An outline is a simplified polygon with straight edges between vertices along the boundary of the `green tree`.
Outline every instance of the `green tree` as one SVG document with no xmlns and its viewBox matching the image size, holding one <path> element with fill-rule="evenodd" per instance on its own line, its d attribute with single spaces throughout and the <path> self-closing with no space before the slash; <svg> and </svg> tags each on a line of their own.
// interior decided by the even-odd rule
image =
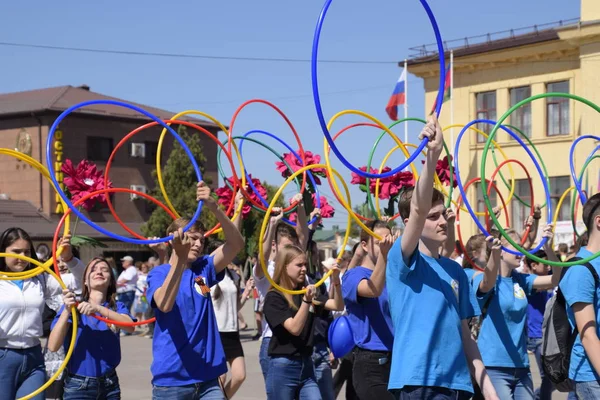
<svg viewBox="0 0 600 400">
<path fill-rule="evenodd" d="M 187 154 L 179 143 L 175 139 L 173 148 L 162 171 L 162 175 L 165 189 L 174 208 L 182 216 L 192 216 L 197 208 L 196 194 L 197 176 Z M 147 237 L 157 236 L 164 237 L 172 219 L 161 207 L 155 207 L 149 219 L 142 227 L 143 234 Z M 210 179 L 204 176 L 204 165 L 206 159 L 203 153 L 199 135 L 195 133 L 189 134 L 185 126 L 178 126 L 177 131 L 191 151 L 200 168 L 205 182 L 210 185 Z M 202 212 L 200 220 L 208 230 L 216 224 L 216 218 L 209 212 Z M 157 185 L 149 192 L 153 197 L 166 204 L 165 200 L 158 185 L 156 170 L 152 174 Z"/>
<path fill-rule="evenodd" d="M 370 206 L 366 202 L 359 205 L 354 206 L 352 210 L 358 214 L 371 219 L 377 218 L 377 216 L 372 210 Z M 352 219 L 351 233 L 351 237 L 358 237 L 363 229 Z M 391 227 L 396 227 L 397 225 L 396 220 L 390 222 L 389 225 Z M 385 215 L 384 210 L 381 210 L 381 215 L 383 216 Z"/>
</svg>

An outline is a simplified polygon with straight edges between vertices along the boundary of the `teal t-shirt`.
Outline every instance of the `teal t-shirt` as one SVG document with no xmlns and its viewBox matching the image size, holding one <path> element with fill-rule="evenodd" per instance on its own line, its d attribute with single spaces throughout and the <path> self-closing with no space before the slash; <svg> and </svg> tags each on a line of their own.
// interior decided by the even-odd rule
<svg viewBox="0 0 600 400">
<path fill-rule="evenodd" d="M 559 286 L 569 307 L 567 311 L 571 328 L 575 329 L 575 320 L 573 312 L 571 308 L 574 304 L 580 302 L 594 305 L 596 320 L 596 328 L 598 336 L 600 337 L 600 287 L 595 286 L 594 278 L 586 267 L 581 265 L 577 265 L 569 268 L 561 281 Z M 593 368 L 582 344 L 580 335 L 578 335 L 574 344 L 571 355 L 569 377 L 576 382 L 581 382 L 600 381 L 600 375 Z M 581 248 L 576 257 L 585 258 L 594 255 L 585 248 Z M 600 258 L 596 258 L 590 262 L 600 277 Z"/>
<path fill-rule="evenodd" d="M 485 367 L 494 367 L 523 368 L 529 367 L 529 360 L 527 352 L 527 337 L 526 328 L 528 300 L 527 296 L 531 295 L 533 288 L 533 283 L 537 275 L 521 274 L 513 271 L 510 277 L 498 276 L 495 287 L 490 292 L 483 294 L 477 290 L 485 274 L 479 274 L 473 278 L 473 291 L 476 295 L 481 308 L 493 291 L 493 297 L 488 306 L 487 315 L 483 321 L 478 339 L 478 345 Z"/>
<path fill-rule="evenodd" d="M 403 258 L 400 238 L 393 245 L 389 253 L 386 274 L 386 282 L 394 331 L 394 338 L 389 389 L 400 389 L 406 386 L 433 386 L 473 392 L 470 375 L 462 343 L 462 321 L 478 315 L 480 311 L 466 275 L 460 265 L 454 261 L 444 257 L 436 258 L 425 256 L 417 250 L 406 264 Z"/>
</svg>

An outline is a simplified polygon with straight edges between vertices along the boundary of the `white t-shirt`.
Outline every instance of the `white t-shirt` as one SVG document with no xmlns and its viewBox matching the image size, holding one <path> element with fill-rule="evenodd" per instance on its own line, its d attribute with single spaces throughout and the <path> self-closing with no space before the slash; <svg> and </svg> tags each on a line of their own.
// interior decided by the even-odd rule
<svg viewBox="0 0 600 400">
<path fill-rule="evenodd" d="M 464 259 L 463 255 L 460 255 L 458 256 L 453 260 L 462 266 L 463 261 Z"/>
<path fill-rule="evenodd" d="M 239 288 L 231 277 L 230 271 L 226 271 L 222 280 L 211 288 L 211 296 L 219 332 L 236 332 L 239 330 L 238 323 L 238 308 Z M 215 292 L 218 286 L 220 290 L 220 294 L 215 300 Z"/>
<path fill-rule="evenodd" d="M 271 286 L 270 281 L 264 276 L 259 279 L 256 275 L 257 268 L 263 268 L 260 266 L 255 264 L 253 273 L 255 281 L 255 286 L 259 294 L 261 303 L 263 302 L 266 295 Z M 266 323 L 266 318 L 262 318 L 262 337 L 265 338 L 272 337 L 272 332 L 267 322 Z M 269 260 L 267 268 L 270 277 L 273 277 L 275 268 L 275 264 L 273 260 Z"/>
<path fill-rule="evenodd" d="M 138 273 L 137 278 L 136 287 L 136 291 L 135 295 L 137 298 L 141 298 L 144 294 L 148 286 L 147 281 L 147 274 Z"/>
<path fill-rule="evenodd" d="M 126 269 L 120 274 L 118 279 L 118 283 L 125 283 L 125 286 L 118 286 L 117 293 L 123 293 L 133 291 L 135 291 L 138 278 L 138 271 L 135 266 L 131 266 Z"/>
</svg>

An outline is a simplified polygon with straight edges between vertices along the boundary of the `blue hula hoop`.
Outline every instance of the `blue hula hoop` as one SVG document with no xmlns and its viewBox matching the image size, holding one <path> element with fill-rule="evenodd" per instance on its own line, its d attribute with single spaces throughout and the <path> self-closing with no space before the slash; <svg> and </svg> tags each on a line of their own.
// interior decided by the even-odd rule
<svg viewBox="0 0 600 400">
<path fill-rule="evenodd" d="M 414 162 L 414 161 L 426 146 L 429 139 L 425 138 L 411 156 L 403 163 L 398 167 L 385 173 L 377 174 L 363 171 L 351 164 L 341 153 L 335 144 L 333 139 L 328 129 L 323 112 L 319 92 L 317 67 L 320 36 L 326 14 L 333 0 L 326 0 L 316 25 L 313 42 L 311 61 L 311 74 L 313 95 L 316 111 L 322 131 L 331 148 L 336 156 L 346 167 L 360 176 L 371 178 L 385 178 L 396 174 L 401 171 Z M 436 113 L 438 117 L 440 116 L 443 100 L 446 75 L 444 52 L 443 44 L 439 28 L 433 13 L 426 0 L 420 0 L 420 1 L 428 16 L 435 34 L 439 54 L 440 72 L 440 80 L 436 105 Z"/>
<path fill-rule="evenodd" d="M 105 229 L 88 219 L 83 213 L 78 210 L 67 197 L 55 177 L 54 165 L 52 152 L 53 148 L 52 144 L 56 129 L 64 118 L 75 110 L 91 105 L 100 104 L 113 105 L 131 109 L 144 115 L 166 128 L 178 141 L 190 159 L 194 168 L 198 181 L 202 181 L 202 176 L 198 165 L 191 151 L 180 136 L 168 125 L 160 119 L 152 114 L 136 106 L 122 102 L 113 100 L 94 100 L 80 103 L 72 106 L 62 112 L 54 122 L 49 131 L 46 146 L 47 165 L 50 177 L 54 185 L 57 192 L 71 211 L 77 215 L 84 222 L 96 230 L 116 240 L 134 244 L 145 245 L 166 242 L 173 239 L 172 235 L 163 238 L 142 240 L 122 236 L 111 232 Z M 199 217 L 201 213 L 203 203 L 201 200 L 190 222 L 182 229 L 186 231 L 190 229 Z"/>
<path fill-rule="evenodd" d="M 579 194 L 581 203 L 582 205 L 587 202 L 587 198 L 581 187 L 581 183 L 578 179 L 575 171 L 574 158 L 574 151 L 576 146 L 578 142 L 584 139 L 592 139 L 600 141 L 600 137 L 592 135 L 585 135 L 576 139 L 571 146 L 569 156 L 569 160 L 571 175 L 575 186 Z M 588 159 L 597 151 L 600 146 L 599 146 L 589 155 Z"/>
<path fill-rule="evenodd" d="M 474 212 L 467 198 L 459 171 L 459 164 L 458 159 L 460 143 L 465 132 L 473 125 L 481 123 L 496 125 L 495 121 L 481 119 L 472 121 L 463 127 L 457 138 L 454 151 L 454 164 L 456 172 L 456 176 L 457 186 L 461 195 L 464 204 L 479 229 L 486 237 L 490 235 Z M 499 127 L 513 137 L 526 151 L 532 160 L 542 180 L 545 192 L 548 209 L 547 215 L 548 219 L 547 224 L 551 224 L 552 220 L 552 207 L 549 188 L 542 169 L 532 153 L 520 137 L 511 130 L 501 124 Z M 535 253 L 543 247 L 547 241 L 547 238 L 543 238 L 535 249 L 530 250 L 531 253 Z M 482 179 L 481 188 L 484 198 L 489 198 L 487 195 L 487 186 Z M 523 253 L 502 246 L 502 250 L 515 255 L 520 255 Z M 494 224 L 498 223 L 492 213 L 489 214 Z M 490 135 L 488 141 L 493 137 Z M 485 159 L 480 162 L 484 163 Z"/>
<path fill-rule="evenodd" d="M 265 131 L 259 130 L 251 130 L 243 135 L 244 139 L 252 134 L 260 134 L 268 136 L 276 140 L 289 150 L 296 158 L 300 162 L 302 162 L 300 155 L 290 146 L 283 140 L 275 135 Z M 260 194 L 250 179 L 249 174 L 246 169 L 246 180 L 248 184 L 266 208 L 269 204 Z M 315 193 L 317 201 L 317 207 L 321 208 L 320 194 L 313 175 L 310 170 L 306 172 L 315 189 Z M 243 146 L 244 140 L 242 137 L 239 147 L 240 157 L 244 166 L 245 164 L 243 157 Z M 285 218 L 283 218 L 283 222 L 296 227 L 296 223 Z M 313 216 L 313 219 L 307 223 L 310 225 L 315 222 L 317 218 Z"/>
</svg>

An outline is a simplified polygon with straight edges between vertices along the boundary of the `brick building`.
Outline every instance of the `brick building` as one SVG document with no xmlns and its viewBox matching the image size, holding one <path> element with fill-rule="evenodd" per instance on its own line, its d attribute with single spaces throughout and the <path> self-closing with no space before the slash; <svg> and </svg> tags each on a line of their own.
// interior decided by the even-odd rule
<svg viewBox="0 0 600 400">
<path fill-rule="evenodd" d="M 136 105 L 164 120 L 172 117 L 175 113 L 114 98 L 93 92 L 86 85 L 78 87 L 65 86 L 0 95 L 0 148 L 16 149 L 35 158 L 46 166 L 45 146 L 50 128 L 60 113 L 74 105 L 89 100 L 118 100 Z M 83 159 L 93 161 L 100 169 L 104 169 L 109 156 L 121 138 L 137 127 L 149 122 L 148 118 L 129 109 L 110 105 L 95 105 L 74 111 L 61 122 L 54 139 L 54 155 L 55 169 L 59 170 L 62 162 L 68 158 L 76 164 Z M 13 210 L 27 210 L 24 214 L 39 213 L 34 231 L 37 242 L 45 242 L 48 237 L 46 230 L 51 229 L 52 234 L 62 211 L 56 200 L 56 194 L 47 180 L 34 168 L 12 157 L 1 155 L 0 160 L 0 198 L 5 199 L 0 205 L 4 210 L 9 206 L 6 200 L 27 201 L 32 207 L 19 203 L 17 207 L 11 206 Z M 143 191 L 153 188 L 154 184 L 151 174 L 155 166 L 156 149 L 162 127 L 153 127 L 140 132 L 125 146 L 118 150 L 112 163 L 110 177 L 114 187 L 128 188 Z M 113 203 L 121 219 L 135 229 L 148 219 L 151 209 L 145 200 L 132 198 L 124 193 L 113 196 Z M 206 156 L 205 173 L 216 184 L 217 178 L 216 144 L 201 134 L 202 145 Z M 115 228 L 114 218 L 107 208 L 99 208 L 88 213 L 91 220 L 112 231 L 124 233 L 120 228 Z M 78 228 L 77 233 L 93 236 L 108 243 L 110 252 L 141 251 L 138 247 L 112 241 L 102 235 L 90 231 L 89 227 Z M 185 117 L 181 119 L 200 125 L 216 135 L 219 129 L 215 124 L 202 120 Z M 163 151 L 163 162 L 170 153 L 174 140 L 171 135 L 166 135 Z M 0 226 L 10 222 L 19 222 L 13 217 L 7 219 L 0 209 Z"/>
</svg>

